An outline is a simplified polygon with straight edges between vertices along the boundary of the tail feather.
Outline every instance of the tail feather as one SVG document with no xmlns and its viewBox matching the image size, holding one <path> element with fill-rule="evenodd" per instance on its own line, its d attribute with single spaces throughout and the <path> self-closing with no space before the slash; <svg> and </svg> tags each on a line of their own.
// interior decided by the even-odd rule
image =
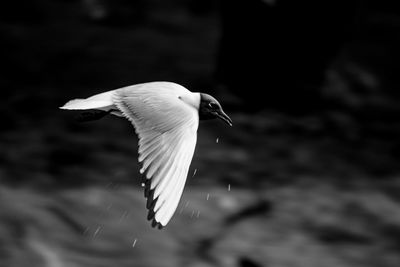
<svg viewBox="0 0 400 267">
<path fill-rule="evenodd" d="M 97 109 L 102 109 L 110 107 L 114 104 L 111 103 L 106 101 L 92 101 L 88 99 L 73 99 L 75 100 L 68 101 L 64 106 L 60 107 L 60 109 L 73 110 L 78 110 Z"/>
<path fill-rule="evenodd" d="M 101 93 L 85 99 L 76 99 L 68 101 L 64 106 L 60 107 L 60 109 L 73 110 L 82 110 L 93 109 L 106 110 L 104 111 L 110 110 L 113 106 L 112 95 L 114 91 L 108 91 L 110 92 Z"/>
</svg>

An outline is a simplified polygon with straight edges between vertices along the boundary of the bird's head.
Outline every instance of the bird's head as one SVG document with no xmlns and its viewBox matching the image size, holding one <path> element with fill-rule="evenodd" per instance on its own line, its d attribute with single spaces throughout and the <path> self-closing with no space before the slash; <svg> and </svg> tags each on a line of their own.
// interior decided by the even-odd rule
<svg viewBox="0 0 400 267">
<path fill-rule="evenodd" d="M 232 121 L 229 117 L 223 110 L 219 102 L 213 97 L 209 95 L 204 93 L 200 93 L 199 119 L 204 120 L 205 120 L 217 118 L 221 119 L 229 125 L 232 126 Z"/>
</svg>

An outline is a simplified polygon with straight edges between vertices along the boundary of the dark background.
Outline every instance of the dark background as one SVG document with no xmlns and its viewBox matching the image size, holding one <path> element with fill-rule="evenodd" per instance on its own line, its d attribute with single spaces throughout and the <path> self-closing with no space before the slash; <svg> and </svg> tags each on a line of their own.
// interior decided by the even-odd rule
<svg viewBox="0 0 400 267">
<path fill-rule="evenodd" d="M 399 185 L 400 123 L 398 70 L 400 37 L 400 13 L 393 1 L 371 1 L 207 0 L 136 1 L 120 0 L 20 0 L 2 2 L 0 9 L 0 129 L 0 266 L 309 266 L 400 266 L 400 210 Z M 137 137 L 128 121 L 113 117 L 86 123 L 78 123 L 75 119 L 76 113 L 58 110 L 66 101 L 137 83 L 159 80 L 174 81 L 194 91 L 207 92 L 217 97 L 234 122 L 233 128 L 218 121 L 200 122 L 198 143 L 188 177 L 187 186 L 175 216 L 164 230 L 152 229 L 146 219 L 146 209 L 137 165 Z"/>
</svg>

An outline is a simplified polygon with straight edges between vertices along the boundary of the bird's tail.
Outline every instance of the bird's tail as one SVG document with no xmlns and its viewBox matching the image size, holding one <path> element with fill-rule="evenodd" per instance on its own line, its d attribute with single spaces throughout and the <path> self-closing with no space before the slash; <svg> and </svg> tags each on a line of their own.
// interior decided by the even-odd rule
<svg viewBox="0 0 400 267">
<path fill-rule="evenodd" d="M 98 94 L 85 99 L 76 99 L 68 101 L 64 106 L 60 107 L 60 109 L 71 110 L 84 110 L 93 109 L 105 111 L 108 111 L 114 108 L 114 104 L 112 98 L 114 91 L 109 91 L 107 92 Z"/>
</svg>

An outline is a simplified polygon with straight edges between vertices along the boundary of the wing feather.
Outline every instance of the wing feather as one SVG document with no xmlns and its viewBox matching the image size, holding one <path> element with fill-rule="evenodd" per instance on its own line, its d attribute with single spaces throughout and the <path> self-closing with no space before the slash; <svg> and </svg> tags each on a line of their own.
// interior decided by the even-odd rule
<svg viewBox="0 0 400 267">
<path fill-rule="evenodd" d="M 172 188 L 171 192 L 169 193 L 172 197 L 169 203 L 163 205 L 169 205 L 165 207 L 166 212 L 162 215 L 160 215 L 159 221 L 169 221 L 177 207 L 183 191 L 185 181 L 183 180 L 179 180 L 176 185 Z M 185 167 L 187 168 L 181 169 L 181 172 L 183 172 L 187 175 L 188 170 L 189 166 Z"/>
<path fill-rule="evenodd" d="M 178 205 L 180 199 L 183 191 L 185 180 L 182 179 L 178 180 L 170 180 L 167 186 L 161 191 L 160 200 L 161 204 L 159 209 L 163 209 L 163 212 L 156 213 L 156 220 L 162 222 L 168 222 L 171 218 Z M 187 176 L 189 165 L 177 167 L 175 169 L 177 177 L 184 175 Z M 175 162 L 187 162 L 187 160 L 191 161 L 191 156 L 194 153 L 181 153 L 182 159 Z M 183 147 L 195 150 L 193 146 L 193 148 L 188 144 L 184 144 Z M 158 210 L 157 205 L 154 210 Z M 166 196 L 168 199 L 165 200 Z"/>
<path fill-rule="evenodd" d="M 149 210 L 148 219 L 153 220 L 151 225 L 161 227 L 167 224 L 175 212 L 184 189 L 189 168 L 194 152 L 197 139 L 198 113 L 196 109 L 182 101 L 179 96 L 183 94 L 192 94 L 183 87 L 178 90 L 172 90 L 160 87 L 156 93 L 145 86 L 137 86 L 134 88 L 130 87 L 116 90 L 113 101 L 122 114 L 131 121 L 139 138 L 138 159 L 142 166 L 141 171 L 145 176 L 145 195 L 147 199 L 146 206 Z"/>
</svg>

